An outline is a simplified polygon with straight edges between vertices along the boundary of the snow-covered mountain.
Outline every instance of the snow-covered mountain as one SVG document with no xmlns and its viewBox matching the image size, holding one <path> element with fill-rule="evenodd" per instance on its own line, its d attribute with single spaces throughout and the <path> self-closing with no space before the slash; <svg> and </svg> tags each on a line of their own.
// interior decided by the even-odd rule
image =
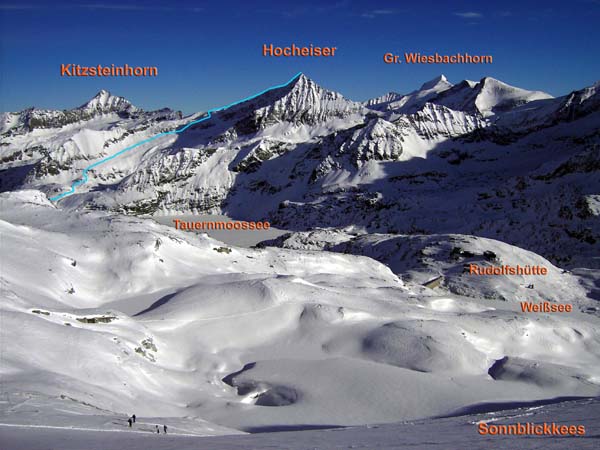
<svg viewBox="0 0 600 450">
<path fill-rule="evenodd" d="M 1 125 L 0 129 L 3 135 L 23 134 L 41 128 L 49 128 L 53 129 L 60 128 L 77 122 L 81 122 L 91 120 L 99 116 L 113 113 L 118 115 L 121 118 L 126 118 L 140 111 L 124 98 L 111 95 L 108 91 L 103 90 L 87 102 L 79 107 L 71 110 L 60 111 L 56 110 L 40 110 L 35 108 L 31 108 L 17 113 L 3 113 L 0 119 Z"/>
<path fill-rule="evenodd" d="M 431 101 L 446 106 L 452 109 L 480 114 L 487 117 L 511 110 L 516 107 L 530 102 L 535 100 L 548 99 L 553 97 L 541 91 L 530 91 L 512 86 L 490 77 L 485 77 L 476 83 L 471 81 L 466 80 L 443 91 Z"/>
<path fill-rule="evenodd" d="M 399 114 L 406 114 L 413 113 L 419 110 L 427 103 L 442 105 L 456 111 L 462 111 L 489 117 L 512 109 L 520 105 L 537 100 L 554 98 L 548 94 L 540 91 L 530 91 L 512 86 L 490 77 L 486 77 L 478 82 L 467 80 L 455 85 L 449 82 L 443 74 L 421 85 L 420 89 L 406 95 L 391 92 L 381 97 L 366 101 L 365 105 L 371 108 L 384 111 L 392 111 Z"/>
<path fill-rule="evenodd" d="M 370 108 L 385 111 L 393 111 L 397 113 L 412 113 L 419 110 L 425 103 L 434 99 L 441 93 L 446 91 L 453 86 L 443 74 L 423 84 L 420 89 L 409 94 L 405 95 L 392 92 L 380 97 L 368 100 L 365 105 Z"/>
<path fill-rule="evenodd" d="M 289 84 L 219 112 L 181 133 L 163 136 L 89 170 L 87 183 L 77 187 L 75 194 L 61 201 L 62 207 L 76 208 L 81 206 L 128 213 L 223 212 L 234 217 L 268 219 L 284 228 L 300 230 L 318 226 L 359 226 L 371 231 L 479 234 L 528 248 L 562 264 L 572 265 L 575 258 L 596 261 L 594 248 L 600 238 L 596 211 L 599 193 L 598 160 L 600 103 L 597 85 L 554 99 L 542 92 L 519 89 L 489 77 L 477 82 L 463 81 L 453 86 L 443 75 L 423 84 L 420 89 L 407 95 L 391 94 L 360 104 L 323 88 L 303 74 Z M 140 111 L 126 100 L 103 91 L 87 103 L 71 111 L 28 111 L 4 114 L 1 154 L 2 191 L 35 187 L 51 197 L 66 191 L 71 183 L 81 177 L 84 168 L 119 151 L 162 132 L 176 130 L 204 115 L 200 113 L 185 117 L 168 109 L 151 112 Z"/>
<path fill-rule="evenodd" d="M 455 414 L 492 403 L 499 410 L 519 401 L 537 404 L 552 398 L 600 396 L 600 175 L 600 103 L 597 84 L 558 98 L 510 86 L 492 78 L 452 84 L 442 75 L 407 95 L 393 93 L 362 103 L 352 101 L 302 75 L 285 85 L 228 108 L 184 116 L 173 110 L 144 111 L 104 90 L 80 107 L 66 111 L 29 110 L 3 114 L 0 147 L 1 366 L 2 388 L 0 424 L 61 429 L 74 426 L 85 433 L 126 431 L 128 415 L 137 413 L 136 433 L 154 432 L 157 423 L 167 423 L 173 435 L 196 436 L 296 428 L 382 423 Z M 243 220 L 266 220 L 290 233 L 252 248 L 235 247 L 203 235 L 156 223 L 149 215 L 174 215 L 182 213 L 219 213 Z M 547 276 L 474 276 L 465 272 L 469 265 L 543 265 Z M 572 305 L 570 313 L 535 313 L 523 311 L 522 301 Z M 68 190 L 76 179 L 75 193 L 57 201 L 48 200 Z"/>
<path fill-rule="evenodd" d="M 122 97 L 113 96 L 107 90 L 102 90 L 89 101 L 76 109 L 87 112 L 95 113 L 126 112 L 134 112 L 139 110 L 131 104 L 128 100 Z"/>
</svg>

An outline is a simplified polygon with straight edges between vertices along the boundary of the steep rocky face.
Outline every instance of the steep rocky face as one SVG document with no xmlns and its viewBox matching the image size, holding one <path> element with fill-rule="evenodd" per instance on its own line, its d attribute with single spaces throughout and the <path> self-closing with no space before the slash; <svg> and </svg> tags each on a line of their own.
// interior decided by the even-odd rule
<svg viewBox="0 0 600 450">
<path fill-rule="evenodd" d="M 264 162 L 281 155 L 292 148 L 290 144 L 268 138 L 264 138 L 257 144 L 250 145 L 250 149 L 247 153 L 232 169 L 235 172 L 241 172 L 248 173 L 255 172 L 261 165 Z"/>
<path fill-rule="evenodd" d="M 477 115 L 470 114 L 462 111 L 456 111 L 444 106 L 431 103 L 426 103 L 418 112 L 408 115 L 402 116 L 394 122 L 402 128 L 415 130 L 419 135 L 426 139 L 448 138 L 461 136 L 482 128 L 488 125 L 484 119 Z"/>
<path fill-rule="evenodd" d="M 475 105 L 477 94 L 476 88 L 478 83 L 468 80 L 463 80 L 461 82 L 442 92 L 433 99 L 431 101 L 457 111 L 467 112 L 471 114 L 475 114 L 479 113 Z"/>
<path fill-rule="evenodd" d="M 376 118 L 369 121 L 364 125 L 335 134 L 324 141 L 325 144 L 330 145 L 333 149 L 337 149 L 335 156 L 348 155 L 353 165 L 359 168 L 364 162 L 373 160 L 378 161 L 390 161 L 397 160 L 402 153 L 402 145 L 403 139 L 401 131 L 397 126 L 387 121 L 380 118 Z"/>
<path fill-rule="evenodd" d="M 289 92 L 272 103 L 255 111 L 256 120 L 265 125 L 278 121 L 311 125 L 335 119 L 343 119 L 354 113 L 365 113 L 364 108 L 358 103 L 347 100 L 341 94 L 326 90 L 304 75 L 301 75 L 289 88 Z"/>
<path fill-rule="evenodd" d="M 562 123 L 567 123 L 586 118 L 584 122 L 586 128 L 596 129 L 597 116 L 600 110 L 600 81 L 591 86 L 572 92 L 564 96 L 553 98 L 545 98 L 528 102 L 513 108 L 495 117 L 488 130 L 490 134 L 489 138 L 499 141 L 512 142 L 530 133 L 546 128 L 553 127 Z"/>
<path fill-rule="evenodd" d="M 122 97 L 111 95 L 107 90 L 102 90 L 89 101 L 76 110 L 92 113 L 108 113 L 112 112 L 123 113 L 125 112 L 130 113 L 140 110 L 134 106 L 126 99 Z"/>
<path fill-rule="evenodd" d="M 32 108 L 18 113 L 16 123 L 4 134 L 15 134 L 24 133 L 41 128 L 59 128 L 63 126 L 83 120 L 89 120 L 94 116 L 88 112 L 77 110 L 64 111 L 42 110 Z"/>
<path fill-rule="evenodd" d="M 557 121 L 563 120 L 566 121 L 570 121 L 598 111 L 600 107 L 600 82 L 596 82 L 594 85 L 571 93 L 563 97 L 562 97 L 554 118 Z"/>
<path fill-rule="evenodd" d="M 393 102 L 401 100 L 405 95 L 395 92 L 389 92 L 381 96 L 370 99 L 365 102 L 364 101 L 364 105 L 370 108 L 377 110 L 384 110 Z"/>
</svg>

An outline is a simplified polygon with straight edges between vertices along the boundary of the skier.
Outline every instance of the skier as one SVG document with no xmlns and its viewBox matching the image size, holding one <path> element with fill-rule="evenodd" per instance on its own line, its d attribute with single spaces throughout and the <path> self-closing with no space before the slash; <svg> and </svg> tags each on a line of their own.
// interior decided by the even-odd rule
<svg viewBox="0 0 600 450">
<path fill-rule="evenodd" d="M 159 426 L 157 424 L 155 427 L 156 429 L 156 433 L 159 434 L 160 434 Z"/>
<path fill-rule="evenodd" d="M 133 413 L 132 418 L 133 423 L 137 422 L 136 421 L 136 415 L 134 414 Z"/>
<path fill-rule="evenodd" d="M 163 428 L 164 434 L 167 434 L 167 426 L 165 425 L 163 425 Z"/>
<path fill-rule="evenodd" d="M 128 420 L 129 427 L 131 428 L 132 426 L 132 420 L 130 417 Z"/>
</svg>

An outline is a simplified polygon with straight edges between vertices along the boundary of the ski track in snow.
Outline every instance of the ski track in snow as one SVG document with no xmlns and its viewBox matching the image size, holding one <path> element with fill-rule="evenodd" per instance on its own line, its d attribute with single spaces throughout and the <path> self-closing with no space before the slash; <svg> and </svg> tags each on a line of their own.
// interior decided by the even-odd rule
<svg viewBox="0 0 600 450">
<path fill-rule="evenodd" d="M 242 103 L 253 99 L 273 90 L 286 87 L 303 74 L 299 72 L 286 83 L 272 86 L 260 92 L 222 107 L 209 109 L 206 116 L 200 119 L 194 120 L 178 130 L 163 132 L 125 148 L 114 154 L 100 160 L 83 169 L 82 178 L 73 182 L 69 191 L 64 192 L 56 196 L 49 198 L 52 201 L 58 201 L 75 193 L 75 188 L 88 182 L 88 177 L 87 173 L 92 169 L 109 161 L 133 149 L 167 135 L 180 134 L 192 126 L 208 120 L 212 117 L 212 113 L 222 111 Z"/>
</svg>

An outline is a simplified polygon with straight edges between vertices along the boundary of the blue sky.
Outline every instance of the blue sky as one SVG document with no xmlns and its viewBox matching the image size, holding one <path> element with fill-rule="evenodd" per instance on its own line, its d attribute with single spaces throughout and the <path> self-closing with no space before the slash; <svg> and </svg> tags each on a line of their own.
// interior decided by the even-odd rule
<svg viewBox="0 0 600 450">
<path fill-rule="evenodd" d="M 541 89 L 558 96 L 600 80 L 600 59 L 597 54 L 600 41 L 600 0 L 542 1 L 395 1 L 217 1 L 144 1 L 124 0 L 113 2 L 103 0 L 55 1 L 0 0 L 0 111 L 19 110 L 29 106 L 60 109 L 78 106 L 104 88 L 146 109 L 168 106 L 188 113 L 224 105 L 275 84 L 284 82 L 300 70 L 323 86 L 340 92 L 351 99 L 364 100 L 390 91 L 409 92 L 442 72 L 453 82 L 490 76 L 524 88 Z M 495 59 L 493 65 L 385 65 L 382 59 L 384 52 L 406 52 L 491 54 Z M 158 66 L 158 78 L 60 78 L 60 63 Z M 339 47 L 335 58 L 266 58 L 261 55 L 262 43 L 331 46 Z"/>
</svg>

